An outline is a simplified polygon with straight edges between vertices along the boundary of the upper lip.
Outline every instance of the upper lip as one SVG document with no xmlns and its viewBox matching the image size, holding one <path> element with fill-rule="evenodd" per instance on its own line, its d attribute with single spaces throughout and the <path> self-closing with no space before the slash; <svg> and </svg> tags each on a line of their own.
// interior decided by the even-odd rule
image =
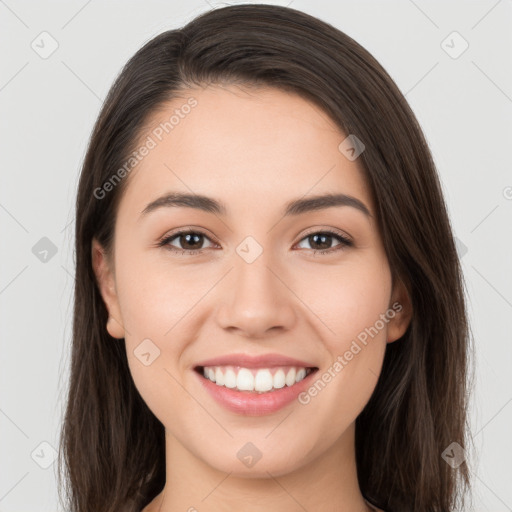
<svg viewBox="0 0 512 512">
<path fill-rule="evenodd" d="M 247 354 L 232 354 L 220 356 L 199 362 L 194 366 L 196 367 L 229 366 L 238 366 L 248 368 L 266 368 L 282 366 L 291 366 L 309 368 L 316 368 L 313 364 L 293 358 L 274 353 L 271 353 L 255 356 Z"/>
</svg>

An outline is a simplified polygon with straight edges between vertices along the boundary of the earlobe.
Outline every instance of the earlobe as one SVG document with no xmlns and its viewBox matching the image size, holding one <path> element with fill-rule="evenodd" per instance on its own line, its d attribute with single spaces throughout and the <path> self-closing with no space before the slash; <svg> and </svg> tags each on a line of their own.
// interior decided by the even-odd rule
<svg viewBox="0 0 512 512">
<path fill-rule="evenodd" d="M 398 279 L 394 288 L 391 299 L 389 308 L 395 312 L 394 316 L 389 320 L 387 331 L 387 343 L 391 343 L 402 337 L 405 333 L 411 321 L 413 312 L 412 307 L 412 302 L 407 288 L 402 280 Z"/>
<path fill-rule="evenodd" d="M 124 329 L 123 325 L 118 322 L 113 316 L 109 316 L 107 323 L 106 328 L 109 333 L 113 338 L 120 339 L 124 338 Z"/>
<path fill-rule="evenodd" d="M 114 338 L 120 339 L 125 337 L 125 331 L 122 320 L 115 284 L 115 279 L 110 265 L 104 249 L 94 237 L 91 246 L 91 258 L 94 273 L 96 277 L 96 281 L 109 315 L 106 328 L 110 335 Z"/>
</svg>

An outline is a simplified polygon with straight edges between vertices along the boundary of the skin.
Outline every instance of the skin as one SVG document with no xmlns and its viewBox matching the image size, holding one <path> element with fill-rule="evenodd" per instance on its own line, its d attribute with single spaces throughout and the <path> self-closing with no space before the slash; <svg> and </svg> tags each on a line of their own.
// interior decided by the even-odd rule
<svg viewBox="0 0 512 512">
<path fill-rule="evenodd" d="M 193 96 L 199 104 L 139 163 L 129 176 L 116 218 L 113 261 L 95 239 L 92 245 L 93 264 L 100 290 L 111 317 L 106 327 L 114 338 L 125 338 L 128 361 L 134 382 L 149 407 L 166 428 L 166 488 L 143 511 L 261 511 L 338 510 L 341 502 L 345 512 L 373 511 L 364 500 L 357 482 L 354 441 L 355 421 L 373 393 L 382 365 L 386 345 L 402 337 L 411 319 L 411 303 L 401 280 L 392 288 L 391 273 L 377 225 L 371 197 L 364 180 L 359 160 L 350 161 L 337 148 L 345 136 L 323 111 L 301 97 L 272 88 L 246 89 L 230 86 L 188 90 L 153 114 L 150 126 L 155 127 Z M 307 406 L 296 401 L 275 413 L 252 418 L 227 411 L 206 393 L 193 369 L 200 360 L 230 353 L 261 354 L 275 352 L 309 362 L 323 373 L 348 350 L 358 334 L 373 325 L 397 300 L 403 307 Z M 203 194 L 225 202 L 229 212 L 226 217 L 185 207 L 160 209 L 138 219 L 148 202 L 169 191 Z M 372 219 L 351 206 L 334 207 L 287 218 L 280 213 L 289 200 L 328 192 L 346 193 L 359 199 L 370 209 Z M 155 244 L 175 230 L 192 226 L 207 235 L 195 245 L 203 253 L 179 255 Z M 353 246 L 315 257 L 312 250 L 340 246 L 336 237 L 324 247 L 307 236 L 327 228 L 337 230 L 355 242 Z M 246 236 L 251 236 L 261 245 L 263 253 L 249 265 L 235 250 Z M 133 353 L 147 337 L 160 349 L 160 355 L 147 367 Z M 250 469 L 237 458 L 237 452 L 250 441 L 263 455 Z M 186 239 L 178 237 L 171 242 L 175 249 L 188 248 Z M 150 131 L 140 134 L 143 141 Z"/>
</svg>

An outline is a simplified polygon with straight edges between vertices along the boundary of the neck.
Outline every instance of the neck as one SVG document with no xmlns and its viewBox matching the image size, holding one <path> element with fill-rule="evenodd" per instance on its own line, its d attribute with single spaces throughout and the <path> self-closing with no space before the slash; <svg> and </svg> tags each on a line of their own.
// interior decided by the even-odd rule
<svg viewBox="0 0 512 512">
<path fill-rule="evenodd" d="M 273 512 L 294 511 L 302 509 L 310 511 L 323 510 L 343 510 L 343 512 L 367 512 L 372 510 L 364 500 L 358 485 L 355 455 L 355 427 L 353 423 L 343 434 L 334 445 L 328 446 L 320 456 L 311 460 L 304 454 L 304 464 L 289 471 L 271 471 L 269 461 L 266 468 L 257 463 L 253 466 L 254 471 L 260 466 L 258 473 L 254 472 L 247 476 L 238 473 L 239 466 L 234 466 L 231 472 L 219 471 L 185 448 L 176 438 L 166 431 L 166 484 L 163 490 L 143 512 L 173 512 L 180 510 L 193 512 L 206 508 L 211 512 L 225 511 L 228 503 L 231 510 L 244 510 L 244 512 Z"/>
</svg>

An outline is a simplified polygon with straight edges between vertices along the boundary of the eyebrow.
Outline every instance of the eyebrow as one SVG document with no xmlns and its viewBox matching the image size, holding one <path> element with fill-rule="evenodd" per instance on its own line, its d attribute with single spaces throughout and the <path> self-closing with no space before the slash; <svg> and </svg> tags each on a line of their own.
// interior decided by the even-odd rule
<svg viewBox="0 0 512 512">
<path fill-rule="evenodd" d="M 349 206 L 360 211 L 368 217 L 372 216 L 367 206 L 360 200 L 352 196 L 344 194 L 325 194 L 292 200 L 286 204 L 283 213 L 283 217 L 299 215 L 310 212 L 335 207 Z M 224 216 L 227 215 L 227 207 L 223 202 L 207 196 L 195 194 L 172 192 L 164 195 L 158 198 L 147 205 L 141 213 L 140 218 L 160 208 L 181 207 L 191 208 Z"/>
</svg>

